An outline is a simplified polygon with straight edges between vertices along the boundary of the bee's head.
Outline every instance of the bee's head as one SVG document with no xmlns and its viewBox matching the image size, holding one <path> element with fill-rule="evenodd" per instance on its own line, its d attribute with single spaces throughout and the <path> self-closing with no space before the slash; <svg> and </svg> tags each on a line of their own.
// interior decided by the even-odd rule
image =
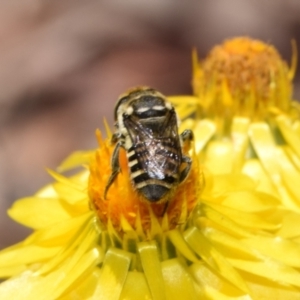
<svg viewBox="0 0 300 300">
<path fill-rule="evenodd" d="M 149 87 L 142 86 L 140 87 L 136 87 L 129 90 L 125 93 L 121 95 L 116 104 L 114 111 L 114 116 L 115 120 L 117 120 L 119 113 L 122 113 L 128 105 L 129 103 L 142 97 L 155 97 L 160 96 L 158 97 L 164 98 L 164 96 L 154 89 Z"/>
</svg>

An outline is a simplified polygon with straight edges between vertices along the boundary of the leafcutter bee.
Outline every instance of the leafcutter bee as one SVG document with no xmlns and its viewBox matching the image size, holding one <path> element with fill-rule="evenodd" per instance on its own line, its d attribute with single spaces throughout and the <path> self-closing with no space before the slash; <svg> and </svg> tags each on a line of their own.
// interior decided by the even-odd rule
<svg viewBox="0 0 300 300">
<path fill-rule="evenodd" d="M 186 179 L 191 169 L 192 161 L 190 157 L 183 154 L 183 149 L 184 143 L 193 139 L 193 134 L 191 130 L 186 130 L 179 135 L 178 130 L 179 119 L 174 108 L 164 95 L 154 89 L 146 87 L 140 87 L 129 91 L 128 93 L 120 97 L 115 107 L 114 113 L 116 130 L 112 137 L 112 142 L 115 146 L 111 160 L 112 172 L 105 189 L 104 198 L 105 198 L 110 187 L 120 171 L 119 158 L 119 152 L 121 147 L 125 149 L 127 156 L 130 173 L 131 181 L 134 188 L 142 197 L 152 203 L 158 203 L 168 201 L 174 193 L 178 185 Z"/>
</svg>

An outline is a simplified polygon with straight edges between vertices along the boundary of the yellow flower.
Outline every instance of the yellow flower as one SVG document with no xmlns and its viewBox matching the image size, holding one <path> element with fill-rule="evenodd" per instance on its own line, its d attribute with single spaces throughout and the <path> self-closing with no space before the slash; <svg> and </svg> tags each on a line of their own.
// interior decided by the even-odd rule
<svg viewBox="0 0 300 300">
<path fill-rule="evenodd" d="M 73 153 L 60 167 L 60 172 L 83 165 L 83 169 L 73 176 L 67 177 L 49 170 L 54 181 L 31 197 L 18 200 L 9 211 L 9 215 L 18 222 L 33 229 L 33 233 L 25 240 L 0 252 L 0 277 L 9 278 L 0 285 L 0 299 L 131 299 L 240 299 L 300 299 L 300 250 L 299 239 L 300 217 L 296 212 L 288 212 L 282 205 L 280 197 L 269 190 L 262 190 L 255 177 L 251 178 L 247 174 L 230 169 L 224 164 L 212 169 L 207 153 L 218 161 L 222 160 L 222 143 L 215 152 L 208 149 L 213 142 L 206 135 L 210 125 L 216 127 L 213 116 L 206 116 L 206 120 L 186 119 L 182 126 L 192 125 L 194 129 L 196 149 L 189 152 L 193 160 L 193 166 L 190 175 L 178 188 L 166 211 L 160 203 L 153 205 L 141 201 L 130 184 L 127 162 L 123 152 L 119 153 L 122 172 L 111 186 L 106 201 L 103 196 L 107 180 L 111 173 L 110 160 L 114 147 L 97 132 L 99 150 Z M 195 112 L 195 105 L 180 102 L 177 109 L 183 114 Z M 216 136 L 214 142 L 224 142 Z"/>
<path fill-rule="evenodd" d="M 194 52 L 193 73 L 193 80 L 194 96 L 172 97 L 174 103 L 180 103 L 180 115 L 186 119 L 181 128 L 194 128 L 197 138 L 196 146 L 197 152 L 201 152 L 202 160 L 208 169 L 215 174 L 234 173 L 241 173 L 249 175 L 258 186 L 258 190 L 269 193 L 281 199 L 283 205 L 293 211 L 300 213 L 300 193 L 297 184 L 300 180 L 300 106 L 298 102 L 291 99 L 292 83 L 297 59 L 295 45 L 291 68 L 284 62 L 275 48 L 268 44 L 247 38 L 235 38 L 213 48 L 206 58 L 199 63 Z M 187 118 L 192 113 L 197 115 L 196 119 Z"/>
</svg>

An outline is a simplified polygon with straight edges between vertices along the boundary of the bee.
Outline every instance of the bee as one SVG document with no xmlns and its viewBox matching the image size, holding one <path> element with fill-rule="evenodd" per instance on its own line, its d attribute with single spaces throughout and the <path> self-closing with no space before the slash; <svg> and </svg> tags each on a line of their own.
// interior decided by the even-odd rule
<svg viewBox="0 0 300 300">
<path fill-rule="evenodd" d="M 179 120 L 175 110 L 171 103 L 161 93 L 154 89 L 146 87 L 142 87 L 133 89 L 126 94 L 120 97 L 115 107 L 114 114 L 116 130 L 112 137 L 111 143 L 115 145 L 111 161 L 112 172 L 105 188 L 104 197 L 106 199 L 107 192 L 121 170 L 119 162 L 119 152 L 121 147 L 125 149 L 127 157 L 131 181 L 134 188 L 143 198 L 152 203 L 159 203 L 168 201 L 174 193 L 178 185 L 186 179 L 191 169 L 192 161 L 190 157 L 183 154 L 183 147 L 185 142 L 193 140 L 193 132 L 190 130 L 186 130 L 179 135 L 178 130 Z"/>
</svg>

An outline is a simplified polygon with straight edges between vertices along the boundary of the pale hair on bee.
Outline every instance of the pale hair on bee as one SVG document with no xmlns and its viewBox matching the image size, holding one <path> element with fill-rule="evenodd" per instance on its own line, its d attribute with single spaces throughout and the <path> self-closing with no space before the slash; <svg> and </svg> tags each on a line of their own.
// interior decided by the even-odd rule
<svg viewBox="0 0 300 300">
<path fill-rule="evenodd" d="M 183 147 L 185 143 L 193 140 L 193 133 L 190 129 L 178 134 L 179 118 L 173 106 L 164 95 L 152 88 L 146 87 L 139 87 L 130 90 L 125 94 L 121 95 L 115 107 L 114 113 L 115 123 L 115 132 L 112 137 L 111 143 L 115 145 L 111 161 L 112 172 L 105 189 L 104 196 L 105 199 L 110 187 L 120 171 L 119 156 L 119 152 L 121 147 L 125 149 L 127 157 L 131 181 L 134 189 L 146 200 L 152 203 L 168 202 L 174 194 L 178 185 L 186 179 L 191 169 L 192 163 L 192 159 L 188 156 L 183 154 Z"/>
</svg>

